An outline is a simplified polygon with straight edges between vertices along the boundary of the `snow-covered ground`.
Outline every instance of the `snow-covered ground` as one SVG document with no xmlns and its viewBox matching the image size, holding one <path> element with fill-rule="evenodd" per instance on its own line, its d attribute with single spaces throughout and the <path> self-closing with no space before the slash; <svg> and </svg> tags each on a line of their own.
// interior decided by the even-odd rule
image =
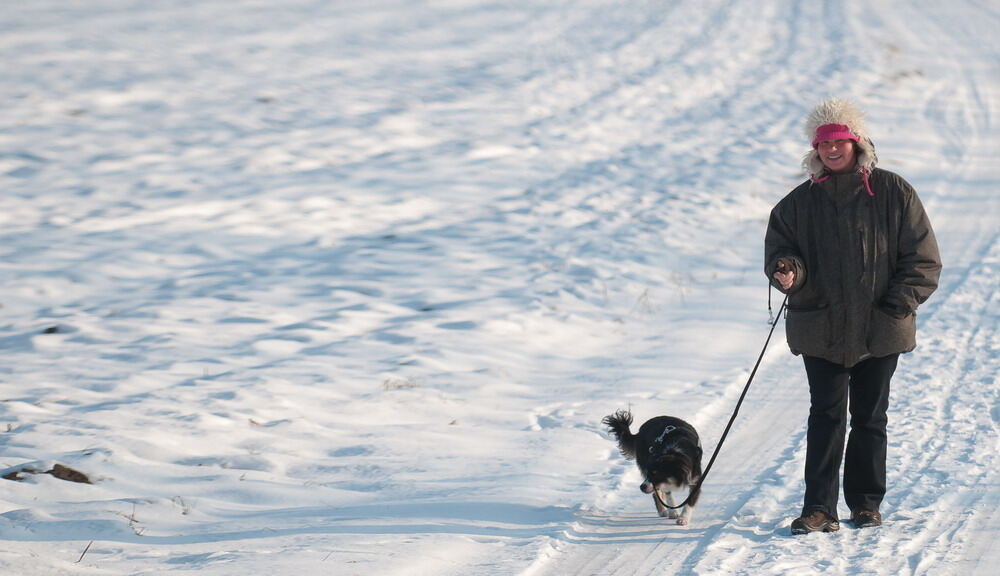
<svg viewBox="0 0 1000 576">
<path fill-rule="evenodd" d="M 0 30 L 0 472 L 62 464 L 86 473 L 95 483 L 78 485 L 43 474 L 0 483 L 0 573 L 17 574 L 531 575 L 602 574 L 986 574 L 1000 562 L 998 270 L 1000 263 L 1000 9 L 995 2 L 887 0 L 832 2 L 766 1 L 227 1 L 40 1 L 5 3 Z M 801 363 L 776 337 L 687 528 L 656 517 L 632 465 L 622 459 L 600 425 L 602 416 L 630 405 L 638 421 L 666 412 L 696 424 L 709 451 L 714 447 L 767 333 L 767 289 L 761 270 L 763 232 L 769 208 L 802 178 L 802 119 L 810 107 L 828 94 L 855 99 L 866 111 L 882 164 L 915 184 L 935 225 L 945 265 L 940 289 L 920 311 L 920 348 L 900 362 L 890 413 L 890 485 L 883 528 L 792 538 L 787 527 L 801 503 L 807 395 Z"/>
</svg>

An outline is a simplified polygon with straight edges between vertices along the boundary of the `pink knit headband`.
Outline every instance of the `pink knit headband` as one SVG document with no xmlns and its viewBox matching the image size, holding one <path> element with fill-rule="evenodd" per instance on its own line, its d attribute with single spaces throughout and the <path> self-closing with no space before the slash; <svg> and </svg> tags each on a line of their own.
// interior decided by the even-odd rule
<svg viewBox="0 0 1000 576">
<path fill-rule="evenodd" d="M 847 125 L 837 124 L 826 124 L 817 128 L 815 137 L 812 143 L 813 148 L 816 148 L 820 142 L 835 140 L 846 140 L 859 141 L 859 137 L 853 133 Z"/>
</svg>

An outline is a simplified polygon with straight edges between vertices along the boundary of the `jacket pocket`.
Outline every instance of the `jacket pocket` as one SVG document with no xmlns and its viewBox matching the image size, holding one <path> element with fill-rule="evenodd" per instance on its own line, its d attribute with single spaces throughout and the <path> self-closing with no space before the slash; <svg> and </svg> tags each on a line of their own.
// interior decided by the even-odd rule
<svg viewBox="0 0 1000 576">
<path fill-rule="evenodd" d="M 789 346 L 793 353 L 814 356 L 823 356 L 829 351 L 831 338 L 830 311 L 826 306 L 819 308 L 804 309 L 800 308 L 787 308 L 786 323 L 786 334 Z"/>
<path fill-rule="evenodd" d="M 883 311 L 876 306 L 872 308 L 867 338 L 868 349 L 872 356 L 881 357 L 893 354 L 911 352 L 916 346 L 916 313 L 911 313 L 903 318 L 897 318 Z"/>
</svg>

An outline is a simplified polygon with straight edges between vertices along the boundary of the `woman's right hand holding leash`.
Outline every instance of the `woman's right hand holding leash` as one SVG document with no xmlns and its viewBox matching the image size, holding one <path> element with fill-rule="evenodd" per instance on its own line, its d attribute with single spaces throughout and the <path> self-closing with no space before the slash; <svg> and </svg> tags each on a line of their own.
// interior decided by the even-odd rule
<svg viewBox="0 0 1000 576">
<path fill-rule="evenodd" d="M 795 279 L 795 272 L 786 259 L 782 258 L 777 261 L 776 268 L 776 272 L 772 275 L 783 291 L 787 291 L 793 286 Z"/>
</svg>

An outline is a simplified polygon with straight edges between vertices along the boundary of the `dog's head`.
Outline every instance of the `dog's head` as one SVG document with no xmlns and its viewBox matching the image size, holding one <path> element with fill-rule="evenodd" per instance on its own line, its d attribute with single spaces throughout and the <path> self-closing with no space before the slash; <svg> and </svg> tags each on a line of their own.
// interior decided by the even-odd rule
<svg viewBox="0 0 1000 576">
<path fill-rule="evenodd" d="M 654 488 L 669 485 L 680 487 L 686 486 L 696 481 L 696 464 L 692 456 L 682 451 L 670 451 L 650 460 L 644 470 L 645 480 L 639 487 L 645 493 L 652 493 Z"/>
</svg>

